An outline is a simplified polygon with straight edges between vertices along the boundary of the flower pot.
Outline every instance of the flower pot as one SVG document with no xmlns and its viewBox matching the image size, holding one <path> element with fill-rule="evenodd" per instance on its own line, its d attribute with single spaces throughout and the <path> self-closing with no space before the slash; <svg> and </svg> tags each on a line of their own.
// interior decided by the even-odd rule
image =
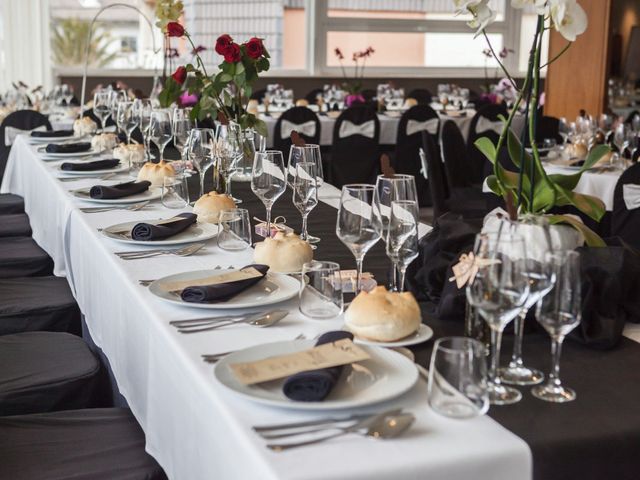
<svg viewBox="0 0 640 480">
<path fill-rule="evenodd" d="M 256 150 L 255 140 L 258 136 L 253 128 L 248 128 L 239 131 L 239 138 L 242 154 L 236 162 L 235 169 L 235 173 L 233 176 L 233 182 L 247 182 L 251 181 L 253 163 Z"/>
</svg>

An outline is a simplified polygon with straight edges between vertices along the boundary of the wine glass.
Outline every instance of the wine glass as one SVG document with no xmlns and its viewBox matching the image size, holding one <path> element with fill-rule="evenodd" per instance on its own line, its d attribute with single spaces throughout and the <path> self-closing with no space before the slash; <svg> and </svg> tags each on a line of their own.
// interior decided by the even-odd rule
<svg viewBox="0 0 640 480">
<path fill-rule="evenodd" d="M 538 302 L 537 311 L 537 320 L 547 331 L 551 337 L 552 343 L 552 368 L 545 385 L 540 385 L 532 389 L 532 394 L 537 398 L 550 402 L 561 403 L 575 400 L 577 394 L 572 390 L 562 385 L 559 375 L 559 366 L 562 343 L 566 335 L 580 323 L 581 317 L 581 302 L 580 257 L 574 250 L 560 254 L 548 254 L 547 260 L 550 264 L 556 278 L 555 284 L 552 290 Z"/>
<path fill-rule="evenodd" d="M 474 260 L 478 270 L 467 286 L 466 291 L 467 299 L 471 306 L 475 307 L 491 329 L 491 365 L 489 375 L 489 396 L 491 404 L 504 405 L 518 402 L 522 396 L 518 390 L 502 385 L 498 372 L 502 334 L 506 325 L 518 315 L 528 295 L 529 285 L 528 280 L 523 271 L 523 262 L 526 258 L 523 238 L 516 234 L 501 232 L 494 234 L 477 234 L 474 250 Z"/>
<path fill-rule="evenodd" d="M 149 99 L 136 99 L 134 102 L 134 109 L 138 122 L 139 127 L 143 137 L 143 141 L 145 149 L 145 156 L 149 159 L 151 158 L 149 142 L 150 140 L 150 126 L 151 114 L 153 110 L 152 104 Z"/>
<path fill-rule="evenodd" d="M 63 99 L 66 104 L 66 106 L 70 106 L 71 102 L 73 98 L 73 88 L 68 84 L 62 84 L 60 88 L 60 94 L 62 99 Z"/>
<path fill-rule="evenodd" d="M 417 191 L 413 175 L 396 174 L 391 176 L 379 175 L 376 180 L 376 186 L 374 194 L 374 214 L 379 221 L 375 223 L 380 227 L 380 236 L 386 243 L 388 236 L 388 228 L 392 202 L 398 200 L 410 200 L 417 201 Z M 397 279 L 398 275 L 395 265 L 392 274 L 391 287 L 393 291 L 398 289 Z"/>
<path fill-rule="evenodd" d="M 184 160 L 185 153 L 190 131 L 193 126 L 190 117 L 190 109 L 176 109 L 173 113 L 173 120 L 172 124 L 173 130 L 173 141 L 175 146 L 179 151 L 182 159 Z"/>
<path fill-rule="evenodd" d="M 622 123 L 618 124 L 614 131 L 613 140 L 614 145 L 617 147 L 619 153 L 622 155 L 624 151 L 628 145 L 628 134 L 629 126 L 621 122 Z"/>
<path fill-rule="evenodd" d="M 122 130 L 119 124 L 118 126 L 117 119 L 118 105 L 122 102 L 128 101 L 127 95 L 125 91 L 119 90 L 112 90 L 110 94 L 110 110 L 112 119 L 116 122 L 116 128 Z"/>
<path fill-rule="evenodd" d="M 307 221 L 308 215 L 318 202 L 317 169 L 317 164 L 310 162 L 301 162 L 296 165 L 296 170 L 292 188 L 293 192 L 292 199 L 294 204 L 302 216 L 302 230 L 300 236 L 302 240 L 308 241 Z"/>
<path fill-rule="evenodd" d="M 399 270 L 400 274 L 400 280 L 397 286 L 398 291 L 404 291 L 404 286 L 407 267 L 418 255 L 418 234 L 419 212 L 418 202 L 415 200 L 398 200 L 391 203 L 390 211 L 389 224 L 387 230 L 386 248 L 387 254 L 394 264 L 394 270 Z"/>
<path fill-rule="evenodd" d="M 256 152 L 252 169 L 251 188 L 254 193 L 258 196 L 265 206 L 266 210 L 266 220 L 269 236 L 271 236 L 271 209 L 276 200 L 283 194 L 286 188 L 286 175 L 283 156 L 281 151 L 269 150 L 268 151 Z"/>
<path fill-rule="evenodd" d="M 154 142 L 160 151 L 160 161 L 164 160 L 163 154 L 167 144 L 169 143 L 172 137 L 171 114 L 169 110 L 164 110 L 160 109 L 158 110 L 153 110 L 151 113 L 149 129 L 149 134 L 150 140 Z"/>
<path fill-rule="evenodd" d="M 307 145 L 300 146 L 292 145 L 290 149 L 287 168 L 288 184 L 292 186 L 296 170 L 295 169 L 297 163 L 306 162 L 315 163 L 316 165 L 317 187 L 320 188 L 323 184 L 323 169 L 320 146 L 316 144 L 305 144 Z M 308 234 L 308 243 L 317 243 L 322 239 Z"/>
<path fill-rule="evenodd" d="M 199 174 L 200 184 L 200 193 L 199 198 L 204 195 L 204 182 L 205 174 L 209 167 L 213 165 L 214 159 L 214 143 L 215 135 L 213 129 L 203 128 L 195 128 L 190 131 L 189 139 L 188 138 L 186 151 L 189 159 L 197 170 Z"/>
<path fill-rule="evenodd" d="M 242 200 L 233 197 L 231 191 L 231 178 L 235 172 L 235 167 L 236 163 L 243 155 L 239 136 L 240 134 L 239 127 L 235 124 L 223 125 L 225 124 L 219 124 L 215 133 L 215 147 L 214 154 L 216 158 L 218 173 L 222 177 L 224 185 L 224 192 L 232 198 L 236 204 L 242 203 Z"/>
<path fill-rule="evenodd" d="M 379 229 L 376 225 L 376 219 L 373 213 L 373 201 L 375 186 L 364 184 L 347 184 L 342 187 L 340 203 L 337 218 L 336 232 L 337 236 L 349 249 L 355 257 L 357 267 L 356 294 L 361 291 L 361 280 L 364 257 L 368 251 L 380 238 Z"/>
<path fill-rule="evenodd" d="M 127 138 L 127 144 L 131 144 L 131 135 L 134 130 L 138 126 L 139 120 L 136 113 L 134 102 L 121 102 L 118 104 L 117 117 L 117 124 L 121 130 L 125 131 Z"/>
<path fill-rule="evenodd" d="M 99 90 L 94 94 L 93 107 L 93 113 L 100 119 L 101 125 L 101 131 L 104 131 L 106 121 L 110 115 L 111 109 L 110 111 L 111 92 L 104 90 Z"/>
</svg>

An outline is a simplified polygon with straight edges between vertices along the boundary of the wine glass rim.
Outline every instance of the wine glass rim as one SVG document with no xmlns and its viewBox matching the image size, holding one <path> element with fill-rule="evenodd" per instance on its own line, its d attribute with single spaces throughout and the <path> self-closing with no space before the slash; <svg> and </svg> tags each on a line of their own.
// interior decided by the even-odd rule
<svg viewBox="0 0 640 480">
<path fill-rule="evenodd" d="M 444 351 L 447 353 L 462 355 L 466 353 L 460 348 L 451 347 L 443 346 L 442 344 L 447 342 L 452 343 L 455 341 L 460 342 L 464 345 L 471 345 L 480 349 L 485 349 L 484 345 L 478 340 L 473 338 L 461 336 L 445 336 L 437 339 L 434 344 L 433 351 Z"/>
<path fill-rule="evenodd" d="M 375 186 L 370 184 L 360 183 L 354 183 L 352 184 L 347 184 L 343 185 L 342 189 L 351 190 L 374 190 Z"/>
<path fill-rule="evenodd" d="M 318 144 L 312 144 L 308 143 L 304 145 L 291 145 L 291 148 L 320 148 L 320 145 Z"/>
<path fill-rule="evenodd" d="M 404 174 L 394 173 L 395 174 L 388 176 L 390 175 L 381 174 L 377 175 L 377 179 L 394 180 L 408 179 L 412 179 L 416 178 L 412 175 L 408 174 Z"/>
</svg>

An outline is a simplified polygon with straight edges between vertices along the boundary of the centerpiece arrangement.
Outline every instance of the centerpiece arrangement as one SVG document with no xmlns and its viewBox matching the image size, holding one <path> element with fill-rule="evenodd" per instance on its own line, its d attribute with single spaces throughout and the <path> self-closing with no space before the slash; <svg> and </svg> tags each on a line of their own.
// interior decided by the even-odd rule
<svg viewBox="0 0 640 480">
<path fill-rule="evenodd" d="M 359 52 L 353 52 L 351 57 L 354 67 L 353 77 L 349 77 L 346 70 L 343 62 L 345 57 L 340 48 L 335 48 L 334 53 L 339 62 L 344 80 L 342 87 L 348 94 L 345 100 L 346 105 L 350 106 L 355 103 L 364 103 L 365 99 L 361 93 L 363 88 L 363 80 L 366 61 L 376 51 L 370 46 L 364 50 Z"/>
</svg>

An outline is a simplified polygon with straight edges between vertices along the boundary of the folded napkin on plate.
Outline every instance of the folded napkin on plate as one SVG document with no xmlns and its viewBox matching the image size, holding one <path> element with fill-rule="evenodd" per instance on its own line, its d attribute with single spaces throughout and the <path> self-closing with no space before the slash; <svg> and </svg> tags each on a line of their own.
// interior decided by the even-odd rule
<svg viewBox="0 0 640 480">
<path fill-rule="evenodd" d="M 133 181 L 109 186 L 98 185 L 91 187 L 89 193 L 90 197 L 96 199 L 115 199 L 127 197 L 133 195 L 147 191 L 151 183 L 150 181 L 134 182 Z"/>
<path fill-rule="evenodd" d="M 61 144 L 62 145 L 54 144 L 48 144 L 46 147 L 46 153 L 60 153 L 65 154 L 85 152 L 90 150 L 91 146 L 90 142 L 77 142 L 79 143 Z"/>
<path fill-rule="evenodd" d="M 31 131 L 31 137 L 40 138 L 49 138 L 66 137 L 75 135 L 73 130 L 52 130 L 48 131 Z"/>
<path fill-rule="evenodd" d="M 172 218 L 161 222 L 161 224 L 145 223 L 139 223 L 134 226 L 131 232 L 132 239 L 140 241 L 159 240 L 168 238 L 185 230 L 192 225 L 196 223 L 197 215 L 192 213 L 182 213 Z"/>
<path fill-rule="evenodd" d="M 120 159 L 106 159 L 97 161 L 78 163 L 74 163 L 66 162 L 61 164 L 60 169 L 66 171 L 85 171 L 104 170 L 114 168 L 120 163 Z"/>
<path fill-rule="evenodd" d="M 339 379 L 344 366 L 337 366 L 328 368 L 303 372 L 298 373 L 287 378 L 283 386 L 283 392 L 287 398 L 297 401 L 311 402 L 324 400 L 330 393 Z M 331 331 L 320 336 L 315 345 L 318 346 L 323 344 L 335 342 L 347 338 L 353 340 L 353 334 L 346 331 Z"/>
<path fill-rule="evenodd" d="M 182 300 L 186 302 L 197 303 L 208 303 L 228 300 L 262 280 L 267 273 L 269 269 L 268 265 L 252 264 L 239 270 L 253 268 L 259 272 L 262 276 L 243 280 L 234 281 L 213 285 L 191 286 L 187 287 L 182 291 L 181 296 Z"/>
</svg>

